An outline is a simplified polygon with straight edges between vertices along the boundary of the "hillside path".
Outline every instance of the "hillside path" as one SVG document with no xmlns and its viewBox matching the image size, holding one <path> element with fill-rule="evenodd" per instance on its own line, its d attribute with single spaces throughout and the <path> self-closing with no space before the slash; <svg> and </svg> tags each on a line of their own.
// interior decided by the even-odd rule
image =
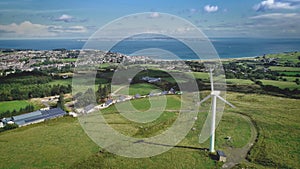
<svg viewBox="0 0 300 169">
<path fill-rule="evenodd" d="M 227 161 L 223 164 L 222 168 L 231 168 L 237 164 L 241 162 L 246 159 L 247 154 L 254 143 L 258 135 L 257 131 L 254 125 L 249 117 L 241 114 L 235 113 L 230 113 L 239 116 L 243 118 L 249 123 L 251 131 L 251 136 L 248 143 L 245 146 L 241 148 L 235 148 L 229 147 L 226 152 L 227 152 Z"/>
</svg>

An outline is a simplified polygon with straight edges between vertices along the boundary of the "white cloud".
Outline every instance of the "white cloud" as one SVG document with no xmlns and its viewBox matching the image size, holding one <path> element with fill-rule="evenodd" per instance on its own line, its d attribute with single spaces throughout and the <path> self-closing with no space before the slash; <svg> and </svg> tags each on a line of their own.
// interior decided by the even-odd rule
<svg viewBox="0 0 300 169">
<path fill-rule="evenodd" d="M 205 5 L 207 6 L 204 6 L 204 10 L 209 13 L 211 12 L 215 12 L 218 11 L 218 6 L 209 5 Z"/>
<path fill-rule="evenodd" d="M 75 18 L 72 16 L 65 14 L 64 14 L 59 17 L 53 20 L 57 21 L 70 22 L 74 20 Z"/>
<path fill-rule="evenodd" d="M 255 16 L 249 18 L 252 19 L 282 19 L 287 18 L 294 19 L 299 18 L 299 15 L 296 13 L 270 13 L 268 14 L 259 15 Z"/>
<path fill-rule="evenodd" d="M 67 27 L 51 25 L 34 24 L 29 21 L 25 21 L 19 24 L 14 23 L 7 25 L 0 25 L 0 37 L 4 37 L 6 36 L 11 37 L 15 36 L 16 37 L 50 37 L 59 36 L 63 34 L 70 33 L 86 33 L 87 29 L 83 26 L 71 26 Z"/>
<path fill-rule="evenodd" d="M 29 21 L 25 21 L 19 24 L 14 23 L 7 25 L 0 25 L 0 30 L 5 33 L 13 33 L 18 35 L 31 36 L 52 36 L 56 34 L 49 32 L 48 31 L 48 26 L 39 24 L 34 24 Z"/>
<path fill-rule="evenodd" d="M 72 26 L 68 27 L 56 26 L 49 26 L 48 29 L 50 32 L 59 33 L 83 33 L 87 32 L 87 29 L 83 26 Z"/>
<path fill-rule="evenodd" d="M 274 36 L 274 37 L 278 36 L 285 37 L 299 37 L 300 33 L 300 23 L 296 21 L 300 20 L 300 14 L 298 13 L 267 13 L 269 14 L 264 14 L 250 17 L 249 20 L 248 24 L 244 26 L 250 28 L 254 31 L 260 32 L 262 37 L 263 36 L 267 36 L 268 34 Z"/>
<path fill-rule="evenodd" d="M 290 2 L 286 2 L 288 1 L 284 2 L 284 1 L 280 2 L 273 0 L 265 0 L 260 3 L 254 6 L 254 9 L 257 11 L 264 11 L 272 9 L 295 9 L 296 7 L 297 6 L 292 6 L 294 5 Z M 298 1 L 293 1 L 296 2 Z"/>
</svg>

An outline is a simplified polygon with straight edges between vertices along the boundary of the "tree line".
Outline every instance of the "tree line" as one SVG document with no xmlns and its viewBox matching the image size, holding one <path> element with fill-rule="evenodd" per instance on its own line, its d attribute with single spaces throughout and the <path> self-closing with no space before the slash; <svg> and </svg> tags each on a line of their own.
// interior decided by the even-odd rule
<svg viewBox="0 0 300 169">
<path fill-rule="evenodd" d="M 71 85 L 63 86 L 65 85 L 49 85 L 45 84 L 29 85 L 24 86 L 19 84 L 13 84 L 7 85 L 3 84 L 5 85 L 0 86 L 0 101 L 22 100 L 26 100 L 32 98 L 40 98 L 49 96 L 58 95 L 61 93 L 69 93 L 73 90 Z"/>
<path fill-rule="evenodd" d="M 53 81 L 52 77 L 47 74 L 43 72 L 37 71 L 33 71 L 31 72 L 21 72 L 13 74 L 3 77 L 0 78 L 1 83 L 0 88 L 0 101 L 20 100 L 24 100 L 32 98 L 37 98 L 49 96 L 57 95 L 61 93 L 70 93 L 72 88 L 71 85 L 49 85 L 49 82 Z"/>
</svg>

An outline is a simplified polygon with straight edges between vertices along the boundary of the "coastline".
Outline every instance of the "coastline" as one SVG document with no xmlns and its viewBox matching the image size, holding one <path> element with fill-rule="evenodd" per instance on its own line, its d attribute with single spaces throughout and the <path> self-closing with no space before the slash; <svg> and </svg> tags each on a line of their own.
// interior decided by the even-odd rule
<svg viewBox="0 0 300 169">
<path fill-rule="evenodd" d="M 255 38 L 212 38 L 211 42 L 219 56 L 220 60 L 227 59 L 231 59 L 252 58 L 266 54 L 273 54 L 297 51 L 300 51 L 300 38 L 294 39 L 280 39 L 280 40 Z M 79 39 L 8 39 L 0 39 L 0 49 L 11 49 L 18 50 L 16 49 L 27 50 L 31 49 L 34 50 L 51 50 L 56 49 L 77 50 L 81 50 L 86 42 Z M 198 57 L 187 47 L 185 47 L 175 42 L 168 40 L 158 41 L 146 40 L 141 41 L 130 41 L 124 45 L 124 43 L 118 46 L 111 50 L 113 52 L 121 53 L 126 55 L 130 55 L 141 49 L 145 49 L 154 47 L 166 50 L 178 56 L 184 60 L 198 60 Z M 101 40 L 98 46 L 96 50 L 101 50 Z M 102 42 L 105 44 L 105 41 Z"/>
</svg>

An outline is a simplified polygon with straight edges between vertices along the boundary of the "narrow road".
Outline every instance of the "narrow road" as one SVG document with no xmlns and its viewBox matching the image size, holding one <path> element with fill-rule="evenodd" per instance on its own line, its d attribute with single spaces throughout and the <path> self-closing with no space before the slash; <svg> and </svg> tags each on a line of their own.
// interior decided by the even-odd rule
<svg viewBox="0 0 300 169">
<path fill-rule="evenodd" d="M 236 113 L 230 113 L 239 116 L 243 118 L 249 123 L 251 131 L 251 136 L 249 139 L 249 141 L 244 147 L 240 148 L 231 148 L 231 147 L 227 149 L 227 161 L 223 164 L 222 168 L 231 168 L 237 164 L 243 161 L 246 157 L 248 152 L 253 145 L 258 135 L 257 131 L 255 127 L 250 118 L 244 115 Z"/>
<path fill-rule="evenodd" d="M 122 86 L 117 89 L 112 93 L 110 94 L 113 95 L 114 95 L 121 90 L 126 87 L 128 87 L 128 85 L 124 85 L 126 86 Z"/>
</svg>

